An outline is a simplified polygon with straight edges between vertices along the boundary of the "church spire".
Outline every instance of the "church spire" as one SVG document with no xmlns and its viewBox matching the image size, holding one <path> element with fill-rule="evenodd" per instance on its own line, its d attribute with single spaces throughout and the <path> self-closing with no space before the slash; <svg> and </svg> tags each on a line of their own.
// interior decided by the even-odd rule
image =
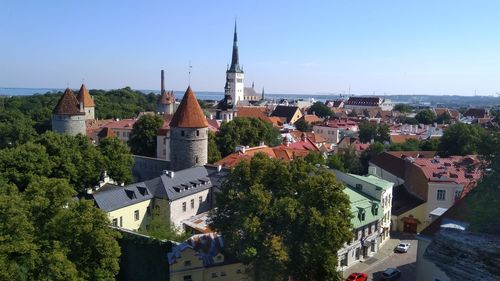
<svg viewBox="0 0 500 281">
<path fill-rule="evenodd" d="M 231 64 L 229 71 L 230 72 L 237 72 L 241 73 L 243 72 L 240 67 L 239 62 L 239 57 L 237 41 L 237 24 L 235 19 L 233 43 L 232 57 Z"/>
</svg>

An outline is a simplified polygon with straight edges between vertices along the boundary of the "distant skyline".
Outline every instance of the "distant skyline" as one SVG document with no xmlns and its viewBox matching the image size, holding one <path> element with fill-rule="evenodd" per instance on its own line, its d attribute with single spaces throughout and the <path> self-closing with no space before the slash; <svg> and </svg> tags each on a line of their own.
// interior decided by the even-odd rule
<svg viewBox="0 0 500 281">
<path fill-rule="evenodd" d="M 0 46 L 0 87 L 51 88 L 78 87 L 84 78 L 88 88 L 112 89 L 129 86 L 135 89 L 160 89 L 160 69 L 166 70 L 166 88 L 178 91 L 185 90 L 188 84 L 188 65 L 192 64 L 191 85 L 195 91 L 223 92 L 226 66 L 230 62 L 234 21 L 237 17 L 240 62 L 245 72 L 245 84 L 250 87 L 253 80 L 258 91 L 264 87 L 268 93 L 310 94 L 350 92 L 356 94 L 432 94 L 492 95 L 500 91 L 500 1 L 347 1 L 193 1 L 134 1 L 130 0 L 42 1 L 5 0 L 0 2 L 0 32 L 2 39 Z"/>
</svg>

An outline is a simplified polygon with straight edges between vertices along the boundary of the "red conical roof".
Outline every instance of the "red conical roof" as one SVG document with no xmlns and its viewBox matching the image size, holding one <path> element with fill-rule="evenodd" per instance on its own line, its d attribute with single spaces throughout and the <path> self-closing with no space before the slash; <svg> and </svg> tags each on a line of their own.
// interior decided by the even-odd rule
<svg viewBox="0 0 500 281">
<path fill-rule="evenodd" d="M 67 88 L 64 93 L 61 97 L 53 111 L 54 114 L 67 115 L 84 115 L 85 113 L 80 111 L 79 105 L 78 101 L 71 90 Z"/>
<path fill-rule="evenodd" d="M 204 114 L 199 104 L 195 95 L 190 86 L 189 86 L 185 93 L 183 98 L 172 119 L 170 123 L 170 127 L 195 128 L 201 128 L 208 127 L 208 123 Z"/>
<path fill-rule="evenodd" d="M 95 105 L 93 100 L 90 95 L 88 90 L 87 89 L 83 83 L 80 89 L 76 98 L 81 103 L 83 102 L 84 107 L 94 107 Z"/>
</svg>

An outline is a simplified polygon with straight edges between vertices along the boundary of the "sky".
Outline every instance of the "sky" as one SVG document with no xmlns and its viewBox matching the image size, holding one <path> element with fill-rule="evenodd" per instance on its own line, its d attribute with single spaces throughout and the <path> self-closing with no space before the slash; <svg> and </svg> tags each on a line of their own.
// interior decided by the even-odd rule
<svg viewBox="0 0 500 281">
<path fill-rule="evenodd" d="M 432 94 L 491 95 L 500 91 L 500 1 L 422 0 L 417 1 L 385 0 L 370 1 L 352 0 L 303 1 L 287 0 L 222 1 L 190 0 L 179 1 L 85 0 L 78 1 L 56 0 L 47 1 L 1 0 L 0 8 L 0 87 L 57 88 L 71 87 L 77 89 L 84 79 L 88 88 L 112 89 L 129 86 L 135 89 L 160 89 L 160 69 L 166 70 L 166 89 L 183 90 L 189 85 L 188 65 L 192 64 L 191 85 L 195 91 L 223 91 L 226 68 L 231 59 L 232 39 L 235 18 L 237 19 L 240 60 L 245 72 L 245 83 L 249 87 L 254 80 L 257 90 L 265 86 L 266 93 L 295 93 L 300 94 L 339 93 L 368 94 Z"/>
</svg>

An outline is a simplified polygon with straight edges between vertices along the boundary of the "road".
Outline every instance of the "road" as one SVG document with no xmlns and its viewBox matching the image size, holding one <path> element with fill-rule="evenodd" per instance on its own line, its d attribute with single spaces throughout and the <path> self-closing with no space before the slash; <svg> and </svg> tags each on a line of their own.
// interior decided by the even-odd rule
<svg viewBox="0 0 500 281">
<path fill-rule="evenodd" d="M 398 268 L 402 273 L 398 281 L 415 281 L 416 269 L 417 240 L 411 236 L 407 236 L 403 237 L 391 237 L 391 239 L 385 243 L 376 255 L 364 261 L 352 266 L 344 271 L 344 276 L 346 277 L 353 272 L 363 272 L 368 274 L 368 280 L 380 280 L 382 272 L 388 268 Z M 401 242 L 407 242 L 411 244 L 408 253 L 395 253 L 393 250 L 396 245 Z"/>
</svg>

